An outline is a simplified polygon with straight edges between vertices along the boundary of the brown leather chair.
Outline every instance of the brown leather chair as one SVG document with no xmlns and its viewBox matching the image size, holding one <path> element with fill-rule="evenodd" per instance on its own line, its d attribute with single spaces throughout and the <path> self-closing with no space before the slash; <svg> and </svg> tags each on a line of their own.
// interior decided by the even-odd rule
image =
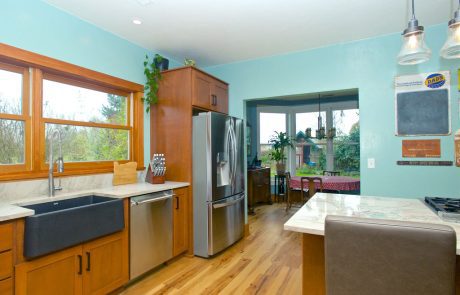
<svg viewBox="0 0 460 295">
<path fill-rule="evenodd" d="M 326 216 L 325 234 L 326 294 L 332 295 L 455 295 L 456 241 L 456 235 L 454 229 L 449 226 L 444 225 L 394 221 L 336 216 Z"/>
<path fill-rule="evenodd" d="M 323 176 L 340 176 L 340 171 L 332 171 L 324 170 L 323 172 Z"/>
</svg>

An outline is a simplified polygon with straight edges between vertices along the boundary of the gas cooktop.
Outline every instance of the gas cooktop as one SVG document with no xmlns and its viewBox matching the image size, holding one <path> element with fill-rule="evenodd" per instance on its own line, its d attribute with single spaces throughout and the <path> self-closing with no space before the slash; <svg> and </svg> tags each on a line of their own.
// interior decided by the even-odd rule
<svg viewBox="0 0 460 295">
<path fill-rule="evenodd" d="M 431 197 L 425 197 L 425 203 L 431 208 L 436 211 L 439 216 L 443 219 L 447 221 L 460 222 L 460 199 L 451 198 Z"/>
</svg>

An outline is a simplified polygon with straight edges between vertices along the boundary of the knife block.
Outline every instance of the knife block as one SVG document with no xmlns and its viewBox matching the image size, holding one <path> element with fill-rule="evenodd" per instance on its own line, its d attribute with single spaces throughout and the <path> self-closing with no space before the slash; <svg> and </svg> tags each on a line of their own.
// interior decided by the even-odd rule
<svg viewBox="0 0 460 295">
<path fill-rule="evenodd" d="M 152 184 L 161 184 L 165 183 L 165 177 L 164 175 L 160 176 L 154 176 L 150 163 L 149 166 L 147 170 L 145 181 Z"/>
</svg>

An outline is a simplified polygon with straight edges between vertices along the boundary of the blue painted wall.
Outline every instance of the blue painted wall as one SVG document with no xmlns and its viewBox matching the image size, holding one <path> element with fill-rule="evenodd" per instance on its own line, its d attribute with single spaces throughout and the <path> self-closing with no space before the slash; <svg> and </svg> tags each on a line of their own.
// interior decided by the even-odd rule
<svg viewBox="0 0 460 295">
<path fill-rule="evenodd" d="M 0 42 L 74 64 L 144 85 L 143 64 L 145 54 L 153 55 L 150 51 L 121 38 L 39 0 L 2 0 L 0 4 Z M 145 163 L 148 163 L 150 146 L 150 124 L 149 115 L 145 114 L 144 128 L 145 132 L 144 137 L 145 144 L 144 149 Z M 179 63 L 170 59 L 170 67 L 178 67 Z"/>
<path fill-rule="evenodd" d="M 430 62 L 413 66 L 398 66 L 396 60 L 401 44 L 400 34 L 395 34 L 300 52 L 211 67 L 207 67 L 207 71 L 230 83 L 230 114 L 241 117 L 245 116 L 244 100 L 287 95 L 355 88 L 359 88 L 359 95 L 361 130 L 361 166 L 362 194 L 368 195 L 408 197 L 422 197 L 428 195 L 460 197 L 460 168 L 452 167 L 402 167 L 396 165 L 396 161 L 401 159 L 401 142 L 403 138 L 395 136 L 394 89 L 393 84 L 395 76 L 443 70 L 451 71 L 452 84 L 451 95 L 453 133 L 459 128 L 459 95 L 457 81 L 457 70 L 460 66 L 460 60 L 450 61 L 439 58 L 439 51 L 446 37 L 446 24 L 429 27 L 426 31 L 427 44 L 434 51 Z M 441 138 L 442 156 L 440 160 L 454 161 L 453 135 L 441 137 L 422 137 L 425 138 Z M 376 169 L 367 169 L 367 158 L 375 158 Z"/>
</svg>

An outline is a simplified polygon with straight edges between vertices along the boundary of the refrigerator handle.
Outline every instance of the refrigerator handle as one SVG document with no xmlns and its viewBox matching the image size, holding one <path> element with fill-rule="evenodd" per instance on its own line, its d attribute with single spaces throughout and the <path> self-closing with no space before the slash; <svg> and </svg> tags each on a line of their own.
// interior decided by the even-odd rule
<svg viewBox="0 0 460 295">
<path fill-rule="evenodd" d="M 232 187 L 234 186 L 236 182 L 237 166 L 237 145 L 235 132 L 234 128 L 231 128 L 231 134 L 233 146 L 232 157 Z"/>
<path fill-rule="evenodd" d="M 223 203 L 215 204 L 212 205 L 213 209 L 215 209 L 227 207 L 234 205 L 239 202 L 243 199 L 244 199 L 244 195 L 242 195 L 242 196 L 235 200 L 228 202 Z"/>
</svg>

